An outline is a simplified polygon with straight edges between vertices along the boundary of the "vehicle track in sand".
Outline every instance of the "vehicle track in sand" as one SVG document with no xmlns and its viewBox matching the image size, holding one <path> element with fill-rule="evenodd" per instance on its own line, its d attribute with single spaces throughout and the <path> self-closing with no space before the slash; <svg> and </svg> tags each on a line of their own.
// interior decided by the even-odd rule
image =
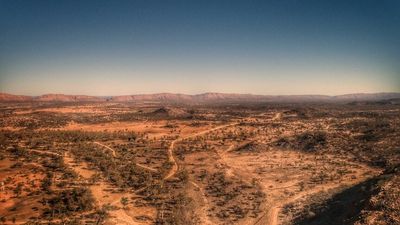
<svg viewBox="0 0 400 225">
<path fill-rule="evenodd" d="M 112 156 L 115 157 L 116 157 L 116 151 L 112 148 L 99 142 L 95 141 L 96 142 L 92 142 L 95 144 L 105 148 L 111 151 L 112 152 Z"/>
<path fill-rule="evenodd" d="M 337 184 L 325 184 L 319 185 L 309 190 L 303 191 L 287 199 L 281 201 L 277 201 L 267 202 L 268 208 L 266 208 L 266 212 L 260 216 L 258 220 L 253 225 L 280 225 L 279 217 L 281 209 L 285 206 L 295 202 L 303 198 L 307 198 L 324 191 L 332 190 L 338 188 L 342 186 L 350 187 L 358 184 L 368 179 L 381 173 L 381 171 L 364 165 L 360 166 L 362 169 L 358 170 L 355 176 L 355 179 L 350 180 Z M 274 188 L 263 187 L 265 193 L 275 190 L 280 189 L 286 189 L 294 186 Z M 272 119 L 272 121 L 276 120 L 280 120 L 282 117 L 282 113 L 278 111 Z M 365 174 L 366 172 L 370 172 L 366 175 Z"/>
<path fill-rule="evenodd" d="M 308 190 L 302 191 L 286 199 L 278 196 L 279 194 L 287 190 L 296 186 L 297 185 L 292 185 L 272 188 L 267 186 L 261 185 L 262 191 L 266 193 L 276 192 L 273 200 L 267 198 L 266 200 L 264 212 L 255 222 L 251 223 L 246 222 L 245 224 L 262 225 L 277 225 L 281 223 L 279 217 L 281 213 L 281 209 L 290 204 L 317 194 L 323 191 L 333 190 L 342 187 L 350 187 L 358 184 L 368 179 L 381 173 L 381 171 L 362 164 L 358 164 L 359 168 L 356 172 L 353 179 L 343 181 L 339 183 L 329 183 L 318 185 Z M 229 154 L 244 145 L 242 144 L 236 144 L 238 145 L 231 144 L 226 150 L 216 151 L 216 152 L 220 159 L 222 164 L 225 165 L 225 173 L 229 176 L 236 176 L 240 177 L 244 180 L 248 180 L 249 177 L 254 177 L 255 174 L 250 173 L 243 165 L 239 167 L 232 165 L 231 166 L 232 160 L 229 160 Z M 282 114 L 277 112 L 272 120 L 279 120 Z M 248 140 L 245 144 L 249 143 Z"/>
<path fill-rule="evenodd" d="M 62 157 L 62 155 L 58 153 L 44 150 L 42 150 L 31 149 L 27 151 L 32 152 L 40 154 L 44 154 L 51 155 L 59 157 Z"/>
<path fill-rule="evenodd" d="M 204 204 L 205 205 L 202 205 L 199 211 L 200 216 L 199 217 L 200 222 L 201 221 L 200 225 L 213 225 L 214 223 L 212 222 L 207 214 L 207 212 L 209 209 L 209 203 L 204 190 L 203 188 L 193 181 L 190 181 L 191 184 L 199 191 Z"/>
<path fill-rule="evenodd" d="M 210 132 L 224 128 L 237 125 L 238 124 L 240 124 L 237 122 L 219 126 L 206 130 L 193 134 L 183 137 L 178 138 L 172 141 L 168 149 L 168 153 L 169 161 L 174 164 L 173 165 L 171 169 L 168 173 L 164 178 L 164 180 L 167 180 L 174 176 L 178 170 L 178 165 L 173 153 L 175 144 L 176 143 L 183 140 L 203 135 Z"/>
<path fill-rule="evenodd" d="M 266 200 L 264 212 L 256 221 L 253 225 L 279 225 L 281 221 L 279 219 L 280 214 L 282 209 L 287 205 L 294 203 L 297 201 L 304 200 L 312 196 L 322 192 L 330 192 L 330 191 L 341 187 L 346 188 L 356 185 L 368 179 L 381 173 L 381 171 L 367 166 L 365 165 L 359 164 L 360 168 L 356 172 L 354 175 L 354 179 L 347 180 L 343 180 L 338 183 L 328 183 L 316 185 L 316 186 L 307 190 L 301 191 L 293 196 L 285 197 L 281 194 L 285 191 L 295 186 L 293 185 L 280 187 L 276 188 L 272 188 L 267 185 L 262 184 L 261 186 L 263 193 L 269 193 Z M 229 170 L 234 170 L 233 172 L 236 176 L 247 177 L 245 176 L 252 177 L 249 171 L 243 170 L 236 167 L 232 167 L 228 164 L 232 161 L 225 160 L 227 156 L 224 153 L 220 155 L 224 161 L 229 167 Z M 272 197 L 272 200 L 267 198 L 268 196 Z"/>
<path fill-rule="evenodd" d="M 100 181 L 96 184 L 88 185 L 89 190 L 91 191 L 95 199 L 96 203 L 99 207 L 106 206 L 113 206 L 118 208 L 108 211 L 109 215 L 107 219 L 105 224 L 126 225 L 148 225 L 152 223 L 149 221 L 138 221 L 133 217 L 140 215 L 150 215 L 152 210 L 139 208 L 132 206 L 126 208 L 121 204 L 120 199 L 124 197 L 130 199 L 136 195 L 134 193 L 126 192 L 121 193 L 110 191 L 113 187 L 105 181 Z M 86 180 L 90 178 L 94 173 L 94 172 L 88 169 L 86 164 L 80 163 L 75 163 L 72 155 L 68 154 L 64 154 L 64 160 L 65 164 L 71 168 L 81 177 Z"/>
<path fill-rule="evenodd" d="M 92 142 L 95 144 L 105 148 L 108 150 L 110 150 L 112 152 L 112 156 L 114 157 L 118 157 L 117 156 L 115 149 L 112 148 L 106 145 L 96 141 L 97 142 Z M 158 172 L 158 170 L 153 168 L 139 163 L 135 163 L 135 165 L 144 169 L 148 170 L 152 172 Z"/>
<path fill-rule="evenodd" d="M 341 186 L 344 185 L 348 186 L 348 187 L 356 185 L 366 180 L 369 177 L 363 177 L 357 179 L 350 183 L 351 182 L 344 184 L 334 184 L 320 185 L 312 189 L 302 192 L 299 193 L 283 201 L 276 202 L 272 202 L 268 203 L 270 206 L 266 212 L 253 224 L 256 225 L 278 225 L 279 223 L 279 219 L 278 219 L 280 211 L 283 207 L 290 204 L 295 202 L 300 199 L 309 197 L 318 193 L 322 191 L 327 191 L 332 190 Z"/>
</svg>

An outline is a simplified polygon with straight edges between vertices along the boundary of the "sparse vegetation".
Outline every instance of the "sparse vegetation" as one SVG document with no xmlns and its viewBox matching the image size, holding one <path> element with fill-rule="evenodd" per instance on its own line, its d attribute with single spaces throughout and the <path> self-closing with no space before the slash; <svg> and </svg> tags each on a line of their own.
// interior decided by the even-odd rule
<svg viewBox="0 0 400 225">
<path fill-rule="evenodd" d="M 118 218 L 124 218 L 126 224 L 142 223 L 147 224 L 264 224 L 271 219 L 284 224 L 311 224 L 326 217 L 330 218 L 347 200 L 354 204 L 354 210 L 330 220 L 332 224 L 366 224 L 373 219 L 383 224 L 396 224 L 399 219 L 398 197 L 400 154 L 399 148 L 400 138 L 398 105 L 373 106 L 369 105 L 312 105 L 306 106 L 290 105 L 206 105 L 192 106 L 170 105 L 164 106 L 97 103 L 59 103 L 55 104 L 28 105 L 18 104 L 10 111 L 5 104 L 0 108 L 2 128 L 0 132 L 0 224 L 119 224 Z"/>
</svg>

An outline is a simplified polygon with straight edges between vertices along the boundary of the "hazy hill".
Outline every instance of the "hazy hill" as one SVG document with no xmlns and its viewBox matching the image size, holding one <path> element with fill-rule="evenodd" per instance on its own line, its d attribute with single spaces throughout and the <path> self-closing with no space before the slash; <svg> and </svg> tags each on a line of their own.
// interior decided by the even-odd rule
<svg viewBox="0 0 400 225">
<path fill-rule="evenodd" d="M 0 101 L 4 102 L 5 101 L 31 101 L 32 99 L 32 97 L 30 96 L 19 95 L 15 95 L 4 93 L 0 93 Z"/>
<path fill-rule="evenodd" d="M 43 95 L 36 97 L 33 98 L 34 101 L 51 101 L 70 102 L 78 102 L 91 101 L 89 102 L 96 101 L 105 101 L 105 99 L 100 97 L 93 96 L 79 95 L 73 95 L 55 94 L 47 94 Z"/>
<path fill-rule="evenodd" d="M 400 93 L 377 93 L 367 94 L 363 93 L 357 94 L 350 94 L 333 96 L 323 95 L 255 95 L 249 94 L 215 93 L 206 93 L 193 95 L 181 94 L 166 93 L 148 94 L 128 95 L 105 97 L 81 95 L 48 94 L 37 96 L 31 96 L 15 95 L 4 93 L 0 93 L 0 102 L 25 102 L 29 101 L 50 102 L 100 102 L 104 101 L 125 102 L 143 102 L 147 101 L 152 102 L 164 102 L 187 103 L 207 103 L 230 102 L 346 102 L 369 101 L 379 101 L 400 98 Z"/>
</svg>

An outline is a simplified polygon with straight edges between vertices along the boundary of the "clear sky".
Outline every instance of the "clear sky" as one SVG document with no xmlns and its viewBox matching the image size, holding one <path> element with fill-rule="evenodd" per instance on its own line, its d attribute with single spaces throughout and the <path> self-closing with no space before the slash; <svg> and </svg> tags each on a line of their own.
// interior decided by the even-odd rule
<svg viewBox="0 0 400 225">
<path fill-rule="evenodd" d="M 0 92 L 31 95 L 51 93 L 102 95 L 113 95 L 166 92 L 194 94 L 205 92 L 217 92 L 267 94 L 337 94 L 365 92 L 400 92 L 400 0 L 325 1 L 321 0 L 232 1 L 214 0 L 182 1 L 162 0 L 158 1 L 146 0 L 140 1 L 62 0 L 0 0 Z"/>
</svg>

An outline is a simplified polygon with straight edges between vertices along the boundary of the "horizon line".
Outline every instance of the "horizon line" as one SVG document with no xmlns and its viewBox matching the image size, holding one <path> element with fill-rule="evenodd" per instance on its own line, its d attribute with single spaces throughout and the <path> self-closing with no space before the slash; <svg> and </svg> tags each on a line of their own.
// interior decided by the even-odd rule
<svg viewBox="0 0 400 225">
<path fill-rule="evenodd" d="M 192 96 L 210 94 L 242 95 L 263 96 L 324 96 L 331 97 L 349 95 L 375 94 L 400 94 L 400 92 L 392 91 L 384 92 L 386 91 L 382 91 L 378 92 L 348 92 L 350 93 L 332 95 L 328 94 L 257 94 L 249 93 L 227 92 L 202 92 L 197 94 L 193 94 L 170 92 L 160 92 L 148 93 L 130 94 L 108 95 L 101 95 L 79 94 L 74 94 L 52 93 L 45 93 L 37 95 L 16 94 L 8 92 L 0 92 L 0 94 L 6 94 L 10 95 L 19 96 L 38 97 L 48 95 L 53 95 L 76 96 L 80 96 L 101 97 L 105 97 L 128 96 L 151 95 L 171 94 L 174 95 L 183 95 Z"/>
</svg>

